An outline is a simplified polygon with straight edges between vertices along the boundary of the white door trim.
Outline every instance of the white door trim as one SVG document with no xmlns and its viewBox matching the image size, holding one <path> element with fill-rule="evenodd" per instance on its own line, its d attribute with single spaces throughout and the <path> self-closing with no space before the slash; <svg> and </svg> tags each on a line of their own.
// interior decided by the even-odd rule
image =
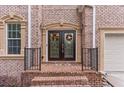
<svg viewBox="0 0 124 93">
<path fill-rule="evenodd" d="M 48 31 L 46 31 L 46 62 L 48 62 Z"/>
<path fill-rule="evenodd" d="M 48 59 L 48 29 L 46 32 L 46 62 L 50 61 Z M 77 35 L 77 30 L 75 30 L 76 34 L 75 39 L 76 37 L 76 42 L 75 49 L 76 47 L 75 52 L 75 58 L 74 62 L 77 62 L 77 38 L 78 40 Z"/>
<path fill-rule="evenodd" d="M 99 29 L 100 33 L 100 49 L 99 54 L 100 52 L 99 59 L 99 65 L 98 63 L 99 67 L 99 71 L 102 72 L 104 71 L 104 52 L 105 38 L 105 34 L 113 34 L 111 33 L 116 34 L 118 34 L 123 33 L 124 35 L 124 28 L 101 28 Z"/>
<path fill-rule="evenodd" d="M 124 70 L 122 66 L 124 65 L 123 63 L 123 59 L 122 54 L 123 56 L 123 51 L 124 47 L 121 46 L 124 46 L 124 42 L 123 41 L 124 37 L 124 33 L 119 34 L 113 33 L 105 33 L 105 37 L 104 48 L 104 61 L 105 59 L 104 64 L 104 71 L 123 71 Z M 119 56 L 120 60 L 120 61 L 117 59 Z M 109 55 L 106 54 L 110 53 L 109 54 Z"/>
</svg>

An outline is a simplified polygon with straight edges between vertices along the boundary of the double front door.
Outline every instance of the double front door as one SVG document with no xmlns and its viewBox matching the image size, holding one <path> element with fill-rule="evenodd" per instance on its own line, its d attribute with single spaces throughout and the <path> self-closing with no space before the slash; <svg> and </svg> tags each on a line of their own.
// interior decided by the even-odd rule
<svg viewBox="0 0 124 93">
<path fill-rule="evenodd" d="M 75 38 L 76 40 L 75 35 L 75 31 L 73 30 L 59 30 L 61 31 L 57 30 L 52 31 L 54 30 L 50 31 L 52 30 L 48 31 L 48 59 L 53 61 L 56 60 L 75 60 Z"/>
</svg>

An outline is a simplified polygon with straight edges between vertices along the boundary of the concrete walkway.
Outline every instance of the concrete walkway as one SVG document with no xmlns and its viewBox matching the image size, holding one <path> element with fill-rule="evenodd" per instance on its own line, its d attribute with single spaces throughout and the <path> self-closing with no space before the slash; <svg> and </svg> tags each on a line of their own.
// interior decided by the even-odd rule
<svg viewBox="0 0 124 93">
<path fill-rule="evenodd" d="M 124 72 L 108 72 L 107 76 L 105 78 L 115 87 L 124 87 Z"/>
</svg>

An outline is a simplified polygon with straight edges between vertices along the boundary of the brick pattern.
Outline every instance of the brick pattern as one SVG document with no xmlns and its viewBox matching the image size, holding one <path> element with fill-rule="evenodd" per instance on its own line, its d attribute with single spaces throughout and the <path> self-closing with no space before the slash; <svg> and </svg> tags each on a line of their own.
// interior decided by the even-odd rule
<svg viewBox="0 0 124 93">
<path fill-rule="evenodd" d="M 44 21 L 43 19 L 44 23 L 43 21 L 44 25 L 49 24 L 62 22 L 67 23 L 78 24 L 79 23 L 76 10 L 76 6 L 75 8 L 65 8 L 69 6 L 67 6 L 61 7 L 63 6 L 55 8 L 57 6 L 43 6 L 43 17 Z"/>
<path fill-rule="evenodd" d="M 32 6 L 32 46 L 35 47 L 40 47 L 41 43 L 41 36 L 40 29 L 40 25 L 42 22 L 44 26 L 45 25 L 53 23 L 63 22 L 68 23 L 79 24 L 79 20 L 77 16 L 76 11 L 77 6 L 75 5 L 76 6 L 71 5 L 71 6 L 64 5 L 60 6 L 54 5 L 49 6 L 47 5 L 43 5 L 41 6 Z M 96 41 L 98 48 L 99 46 L 99 33 L 98 28 L 105 27 L 123 27 L 124 21 L 124 13 L 123 15 L 124 7 L 122 6 L 117 5 L 119 6 L 112 5 L 114 6 L 96 6 Z M 26 20 L 28 16 L 28 14 L 27 10 L 28 6 L 17 5 L 11 6 L 13 5 L 1 5 L 0 8 L 0 18 L 11 13 L 15 14 L 16 15 L 24 17 Z M 87 45 L 85 46 L 87 47 L 91 47 L 92 41 L 92 9 L 88 9 L 87 7 L 86 11 L 86 15 L 85 19 L 86 25 L 85 29 L 86 31 L 86 41 L 85 41 Z M 28 43 L 28 42 L 27 38 L 26 39 L 26 47 Z"/>
<path fill-rule="evenodd" d="M 8 15 L 13 15 L 11 14 L 19 16 L 24 18 L 24 20 L 29 21 L 27 20 L 28 16 L 28 6 L 24 5 L 0 5 L 0 18 L 1 18 Z M 25 46 L 27 46 L 28 42 L 28 35 L 27 37 L 28 33 L 26 30 L 26 41 Z"/>
<path fill-rule="evenodd" d="M 65 6 L 47 5 L 43 5 L 41 6 L 32 6 L 32 46 L 35 47 L 40 47 L 42 43 L 41 42 L 41 32 L 40 25 L 45 26 L 49 24 L 58 23 L 62 22 L 63 23 L 68 23 L 77 24 L 75 25 L 79 24 L 79 20 L 77 15 L 77 11 L 76 10 L 77 6 L 69 6 L 65 5 Z"/>
<path fill-rule="evenodd" d="M 43 24 L 44 25 L 55 23 L 62 22 L 66 23 L 79 24 L 79 21 L 76 14 L 76 7 L 78 6 L 65 6 L 67 5 L 63 6 L 37 6 L 33 5 L 35 6 L 31 6 L 32 22 L 32 29 L 31 27 L 32 35 L 32 47 L 40 47 L 41 45 L 41 35 L 40 26 L 42 22 Z M 8 60 L 6 59 L 2 60 L 1 58 L 0 63 L 0 75 L 10 76 L 19 78 L 20 76 L 20 74 L 23 70 L 23 60 Z M 1 7 L 0 5 L 0 18 L 7 15 L 12 14 L 16 15 L 21 16 L 28 22 L 28 6 L 16 5 L 5 5 L 7 6 L 2 5 Z M 25 45 L 27 48 L 28 44 L 28 32 L 26 32 L 26 43 Z"/>
<path fill-rule="evenodd" d="M 23 72 L 23 60 L 1 60 L 0 63 L 0 75 L 14 76 L 18 76 L 21 72 L 22 70 Z"/>
<path fill-rule="evenodd" d="M 38 43 L 39 43 L 38 39 L 39 35 L 38 37 L 38 32 L 40 32 L 39 21 L 38 22 L 39 18 L 38 13 L 40 13 L 38 6 L 31 6 L 31 13 L 32 17 L 31 15 L 32 20 L 31 18 L 32 28 L 31 27 L 32 35 L 32 39 L 31 44 L 32 42 L 32 47 L 38 47 Z"/>
<path fill-rule="evenodd" d="M 103 27 L 107 28 L 108 26 L 109 28 L 112 27 L 110 28 L 115 27 L 120 28 L 124 28 L 124 6 L 122 5 L 123 6 L 115 5 L 110 6 L 106 5 L 107 6 L 104 5 L 100 6 L 96 6 L 96 33 L 97 31 L 96 36 L 96 41 L 98 48 L 100 44 L 99 40 L 100 38 L 100 34 L 98 29 Z"/>
<path fill-rule="evenodd" d="M 40 47 L 41 45 L 41 32 L 40 25 L 43 24 L 41 25 L 46 25 L 54 23 L 60 23 L 60 22 L 76 24 L 76 25 L 79 24 L 79 17 L 78 19 L 76 8 L 78 7 L 75 5 L 64 5 L 60 6 L 54 5 L 48 6 L 50 5 L 46 5 L 38 6 L 35 5 L 31 6 L 32 22 L 32 30 L 31 28 L 32 34 L 32 47 Z M 6 15 L 12 14 L 24 17 L 27 21 L 28 17 L 28 6 L 15 5 L 11 6 L 13 5 L 8 5 L 4 6 L 5 5 L 1 6 L 0 7 L 0 18 Z M 24 46 L 29 46 L 27 45 L 28 43 L 28 31 L 26 34 L 26 45 Z"/>
<path fill-rule="evenodd" d="M 17 77 L 11 76 L 0 76 L 0 87 L 17 87 L 21 86 L 20 80 L 17 79 Z"/>
<path fill-rule="evenodd" d="M 39 71 L 28 71 L 24 72 L 21 74 L 22 86 L 31 86 L 31 82 L 33 85 L 33 86 L 38 84 L 39 85 L 48 85 L 52 86 L 57 84 L 58 85 L 63 85 L 61 84 L 68 85 L 76 85 L 74 86 L 83 85 L 81 86 L 88 85 L 93 87 L 96 86 L 102 86 L 102 78 L 100 73 L 97 73 L 93 71 L 89 71 L 83 72 L 80 70 L 81 66 L 81 64 L 59 64 L 61 65 L 55 64 L 42 64 L 42 69 L 39 73 Z M 66 79 L 69 79 L 70 81 L 66 83 Z M 54 79 L 52 78 L 56 78 L 55 80 L 51 81 L 51 79 Z M 37 77 L 41 79 L 37 80 L 37 78 L 34 78 Z M 74 83 L 74 80 L 78 80 L 76 81 Z M 85 78 L 85 79 L 83 78 L 84 76 Z M 60 78 L 57 77 L 59 76 Z M 64 78 L 65 77 L 67 78 Z M 51 82 L 48 82 L 49 81 Z"/>
<path fill-rule="evenodd" d="M 83 16 L 86 18 L 82 20 L 86 21 L 85 22 L 84 26 L 85 36 L 85 42 L 84 40 L 85 44 L 85 47 L 88 48 L 92 48 L 92 38 L 93 40 L 92 36 L 93 37 L 92 33 L 93 29 L 93 11 L 91 7 L 85 7 L 85 13 L 83 13 Z"/>
<path fill-rule="evenodd" d="M 26 20 L 27 18 L 27 12 L 28 14 L 27 10 L 27 6 L 23 5 L 0 5 L 0 18 L 6 15 L 10 15 L 8 14 L 12 13 L 16 15 L 19 15 L 25 18 Z"/>
<path fill-rule="evenodd" d="M 43 85 L 41 86 L 46 85 L 44 86 L 51 85 L 52 86 L 56 85 L 60 86 L 58 85 L 64 85 L 62 86 L 67 85 L 81 85 L 79 86 L 83 85 L 81 86 L 88 85 L 88 78 L 87 80 L 86 76 L 60 76 L 58 77 L 34 77 L 34 79 L 32 79 L 31 84 L 33 86 L 39 86 Z"/>
<path fill-rule="evenodd" d="M 5 59 L 0 59 L 0 86 L 17 86 L 19 85 L 21 80 L 20 76 L 22 71 L 23 71 L 24 66 L 23 64 L 23 60 L 7 59 L 3 58 Z M 28 11 L 27 7 L 28 9 L 28 7 L 24 5 L 23 6 L 21 5 L 13 5 L 15 6 L 9 5 L 0 5 L 0 18 L 8 15 L 12 15 L 11 14 L 19 16 L 25 18 L 23 19 L 27 21 Z M 27 31 L 25 32 L 26 34 L 26 41 L 25 46 L 27 46 L 28 42 Z M 4 54 L 5 56 L 5 53 L 1 53 L 0 51 L 0 54 Z"/>
<path fill-rule="evenodd" d="M 21 72 L 23 71 L 24 63 L 23 65 L 23 60 L 0 60 L 0 86 L 20 86 L 21 82 L 20 84 L 21 80 Z"/>
<path fill-rule="evenodd" d="M 31 10 L 32 18 L 32 47 L 40 47 L 42 43 L 41 40 L 41 32 L 40 25 L 46 25 L 54 23 L 59 23 L 61 22 L 66 23 L 79 24 L 79 18 L 78 18 L 76 10 L 77 6 L 69 6 L 65 5 L 59 6 L 55 5 L 49 6 L 48 5 L 36 6 L 35 5 L 30 7 L 33 9 Z M 114 27 L 123 28 L 124 26 L 124 6 L 117 6 L 113 5 L 115 6 L 96 6 L 96 40 L 97 46 L 98 48 L 100 44 L 99 39 L 100 38 L 99 31 L 98 29 L 102 27 Z M 1 58 L 0 63 L 0 75 L 15 76 L 19 76 L 21 72 L 22 70 L 23 72 L 23 61 L 21 60 L 2 60 Z M 0 18 L 7 15 L 12 14 L 24 17 L 24 19 L 28 21 L 28 6 L 17 5 L 11 6 L 13 5 L 1 5 L 0 8 Z M 85 13 L 85 47 L 92 47 L 92 8 L 86 8 Z M 28 42 L 28 32 L 26 32 L 26 42 L 25 46 L 27 46 Z M 8 68 L 5 68 L 6 67 Z"/>
</svg>

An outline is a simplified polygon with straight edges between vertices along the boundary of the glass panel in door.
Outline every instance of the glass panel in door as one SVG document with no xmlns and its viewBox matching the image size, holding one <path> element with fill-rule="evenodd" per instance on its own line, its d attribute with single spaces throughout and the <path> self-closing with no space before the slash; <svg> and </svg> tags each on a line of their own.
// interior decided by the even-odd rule
<svg viewBox="0 0 124 93">
<path fill-rule="evenodd" d="M 75 60 L 75 31 L 67 30 L 63 30 L 61 31 L 49 31 L 49 34 L 48 32 L 49 38 L 48 36 L 49 40 L 48 42 L 49 46 L 48 50 L 49 56 L 49 60 Z"/>
<path fill-rule="evenodd" d="M 75 57 L 75 46 L 74 41 L 75 43 L 74 38 L 74 33 L 72 32 L 65 32 L 64 35 L 64 58 L 67 59 L 74 59 Z"/>
<path fill-rule="evenodd" d="M 60 51 L 59 53 L 60 49 L 60 34 L 57 32 L 52 32 L 50 33 L 49 34 L 49 57 L 52 59 L 56 59 L 60 58 Z"/>
</svg>

